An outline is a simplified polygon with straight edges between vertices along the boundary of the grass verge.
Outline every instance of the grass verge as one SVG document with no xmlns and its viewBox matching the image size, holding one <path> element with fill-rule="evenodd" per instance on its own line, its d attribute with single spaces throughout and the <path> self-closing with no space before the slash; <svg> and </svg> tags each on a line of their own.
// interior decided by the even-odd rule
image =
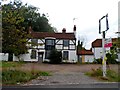
<svg viewBox="0 0 120 90">
<path fill-rule="evenodd" d="M 17 67 L 22 65 L 26 63 L 24 62 L 20 62 L 22 61 L 16 62 L 12 62 L 4 61 L 0 61 L 0 67 L 4 68 L 11 67 Z"/>
<path fill-rule="evenodd" d="M 4 70 L 2 73 L 2 84 L 5 85 L 13 85 L 27 82 L 38 77 L 39 76 L 48 76 L 51 75 L 47 72 L 38 71 L 30 72 L 32 71 L 27 71 L 13 70 Z"/>
<path fill-rule="evenodd" d="M 103 77 L 103 74 L 101 73 L 103 73 L 101 68 L 97 68 L 99 69 L 91 69 L 93 70 L 84 74 L 86 75 L 97 78 L 98 79 L 103 81 L 116 82 L 120 82 L 120 74 L 114 71 L 109 69 L 108 68 L 106 77 Z"/>
</svg>

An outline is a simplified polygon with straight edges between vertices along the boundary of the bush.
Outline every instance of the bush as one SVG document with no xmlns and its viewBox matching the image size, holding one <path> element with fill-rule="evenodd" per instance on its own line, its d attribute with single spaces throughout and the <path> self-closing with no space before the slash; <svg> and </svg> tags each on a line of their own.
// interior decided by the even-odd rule
<svg viewBox="0 0 120 90">
<path fill-rule="evenodd" d="M 120 75 L 116 72 L 112 70 L 108 69 L 106 73 L 107 73 L 105 78 L 104 76 L 103 78 L 103 72 L 101 68 L 97 68 L 99 69 L 92 69 L 92 71 L 91 72 L 87 72 L 86 75 L 94 77 L 96 77 L 101 80 L 105 80 L 113 82 L 120 82 Z"/>
<path fill-rule="evenodd" d="M 57 49 L 53 49 L 52 51 L 51 49 L 49 60 L 50 58 L 50 63 L 53 64 L 60 64 L 62 61 L 62 52 L 60 51 L 55 50 Z"/>
<path fill-rule="evenodd" d="M 100 64 L 102 64 L 102 59 L 100 57 L 99 59 L 95 59 L 93 63 Z"/>
<path fill-rule="evenodd" d="M 108 53 L 106 55 L 107 59 L 107 63 L 110 64 L 117 64 L 116 57 L 117 59 L 117 55 L 116 54 L 112 54 Z"/>
</svg>

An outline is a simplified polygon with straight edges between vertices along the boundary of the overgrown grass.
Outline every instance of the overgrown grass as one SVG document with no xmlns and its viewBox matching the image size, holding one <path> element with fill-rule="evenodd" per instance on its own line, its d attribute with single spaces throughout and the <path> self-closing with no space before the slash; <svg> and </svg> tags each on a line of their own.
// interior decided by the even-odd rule
<svg viewBox="0 0 120 90">
<path fill-rule="evenodd" d="M 98 78 L 99 79 L 105 81 L 116 82 L 120 82 L 120 75 L 116 72 L 112 70 L 108 69 L 107 72 L 107 73 L 106 77 L 103 77 L 103 73 L 101 68 L 97 68 L 99 69 L 92 69 L 92 71 L 90 72 L 85 73 L 86 75 Z"/>
<path fill-rule="evenodd" d="M 2 81 L 3 85 L 12 85 L 20 83 L 24 83 L 36 78 L 39 76 L 47 76 L 51 75 L 47 72 L 36 71 L 32 72 L 31 71 L 27 71 L 13 70 L 4 70 L 2 73 Z"/>
<path fill-rule="evenodd" d="M 22 65 L 26 63 L 24 62 L 20 62 L 22 61 L 16 62 L 12 62 L 4 61 L 0 61 L 0 65 L 2 68 L 7 67 L 17 67 Z"/>
<path fill-rule="evenodd" d="M 17 69 L 17 67 L 20 67 L 24 64 L 26 64 L 26 62 L 18 61 L 20 62 L 7 62 L 9 61 L 5 62 L 7 61 L 4 61 L 0 62 L 1 67 L 3 68 L 2 73 L 1 75 L 0 73 L 0 79 L 2 79 L 2 84 L 5 85 L 13 85 L 27 82 L 40 76 L 50 76 L 51 74 L 47 72 L 40 71 L 34 70 L 36 69 L 29 70 L 25 70 Z"/>
</svg>

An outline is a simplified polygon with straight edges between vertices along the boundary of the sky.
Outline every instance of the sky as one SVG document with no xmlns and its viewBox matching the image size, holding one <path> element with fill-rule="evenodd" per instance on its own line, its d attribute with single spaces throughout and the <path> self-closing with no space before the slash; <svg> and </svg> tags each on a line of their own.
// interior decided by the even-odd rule
<svg viewBox="0 0 120 90">
<path fill-rule="evenodd" d="M 66 28 L 66 32 L 73 32 L 73 25 L 76 25 L 77 29 L 77 40 L 83 41 L 84 45 L 84 46 L 86 49 L 90 49 L 91 48 L 91 44 L 94 40 L 98 38 L 102 38 L 102 36 L 103 35 L 99 34 L 99 19 L 106 15 L 108 13 L 109 30 L 108 30 L 106 34 L 106 38 L 113 38 L 118 36 L 114 33 L 118 31 L 118 4 L 119 0 L 20 0 L 24 3 L 27 3 L 34 6 L 39 7 L 39 12 L 48 15 L 49 23 L 53 26 L 59 31 L 57 32 L 61 32 L 63 28 Z M 105 23 L 105 19 L 104 19 L 100 22 L 102 22 L 102 27 L 101 25 L 102 30 L 106 29 L 104 27 Z"/>
</svg>

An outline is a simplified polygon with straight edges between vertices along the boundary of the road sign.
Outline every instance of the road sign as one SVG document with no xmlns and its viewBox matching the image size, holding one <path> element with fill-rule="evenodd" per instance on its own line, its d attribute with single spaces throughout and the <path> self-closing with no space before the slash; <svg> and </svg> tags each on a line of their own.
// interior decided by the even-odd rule
<svg viewBox="0 0 120 90">
<path fill-rule="evenodd" d="M 107 48 L 112 47 L 112 39 L 110 38 L 106 39 L 105 40 L 104 48 Z"/>
</svg>

